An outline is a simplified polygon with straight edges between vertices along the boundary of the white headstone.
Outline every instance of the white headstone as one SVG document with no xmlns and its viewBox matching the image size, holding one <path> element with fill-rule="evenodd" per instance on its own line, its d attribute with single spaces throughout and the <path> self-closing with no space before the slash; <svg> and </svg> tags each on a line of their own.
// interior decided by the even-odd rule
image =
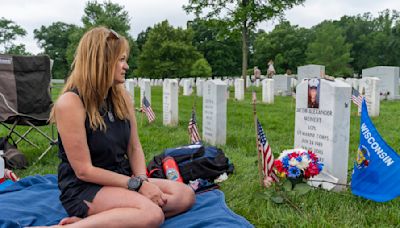
<svg viewBox="0 0 400 228">
<path fill-rule="evenodd" d="M 374 117 L 379 116 L 380 108 L 380 99 L 379 84 L 381 80 L 379 78 L 373 77 L 367 77 L 365 81 L 365 97 L 368 110 L 368 113 L 370 117 Z"/>
<path fill-rule="evenodd" d="M 178 124 L 178 94 L 179 90 L 178 81 L 174 79 L 165 79 L 163 85 L 163 124 L 166 126 L 177 126 Z"/>
<path fill-rule="evenodd" d="M 275 95 L 288 96 L 291 94 L 290 81 L 291 83 L 291 77 L 284 75 L 275 75 L 272 77 L 274 80 L 274 93 Z"/>
<path fill-rule="evenodd" d="M 244 100 L 244 80 L 242 79 L 236 79 L 235 82 L 235 99 L 240 100 Z"/>
<path fill-rule="evenodd" d="M 314 79 L 320 82 L 315 84 L 312 80 L 309 87 L 309 80 L 302 81 L 296 88 L 296 106 L 295 129 L 295 148 L 301 148 L 310 150 L 316 153 L 324 164 L 323 173 L 313 179 L 324 179 L 327 181 L 337 181 L 341 184 L 347 184 L 350 119 L 350 107 L 351 87 L 347 84 L 341 81 L 330 81 L 323 79 Z M 320 185 L 324 188 L 329 190 L 333 189 L 339 191 L 345 188 L 340 185 L 334 185 L 327 183 L 309 182 L 316 186 Z"/>
<path fill-rule="evenodd" d="M 196 84 L 196 92 L 197 96 L 202 97 L 203 95 L 203 91 L 204 79 L 197 79 Z"/>
<path fill-rule="evenodd" d="M 251 76 L 246 76 L 246 88 L 250 87 L 252 84 L 250 77 Z"/>
<path fill-rule="evenodd" d="M 205 82 L 204 86 L 203 103 L 203 140 L 213 145 L 225 145 L 226 141 L 227 107 L 227 101 L 226 97 L 227 85 L 223 82 L 219 80 L 210 80 Z"/>
<path fill-rule="evenodd" d="M 192 85 L 192 81 L 189 79 L 185 79 L 183 83 L 183 95 L 186 96 L 190 96 L 192 93 L 193 89 Z"/>
<path fill-rule="evenodd" d="M 134 87 L 135 87 L 133 79 L 126 79 L 125 83 L 125 87 L 129 93 L 133 102 L 134 102 Z"/>
<path fill-rule="evenodd" d="M 274 79 L 264 79 L 262 82 L 262 101 L 263 103 L 272 104 L 274 103 Z"/>
<path fill-rule="evenodd" d="M 397 99 L 397 98 L 399 94 L 399 67 L 383 66 L 378 66 L 374 67 L 365 69 L 362 70 L 362 78 L 371 77 L 376 77 L 380 79 L 379 86 L 379 91 L 381 95 L 381 99 L 382 99 L 386 98 L 390 100 Z"/>
<path fill-rule="evenodd" d="M 309 65 L 307 65 L 298 67 L 297 76 L 298 83 L 301 83 L 303 79 L 308 78 L 319 78 L 322 76 L 320 75 L 325 75 L 325 66 L 321 65 L 317 65 L 311 64 Z"/>
<path fill-rule="evenodd" d="M 352 81 L 352 86 L 353 88 L 358 90 L 359 86 L 359 79 L 354 78 Z"/>
<path fill-rule="evenodd" d="M 142 104 L 143 99 L 144 95 L 149 102 L 151 105 L 151 92 L 150 79 L 143 79 L 141 80 L 140 91 L 140 104 Z"/>
<path fill-rule="evenodd" d="M 290 84 L 291 90 L 295 90 L 294 89 L 297 85 L 297 79 L 292 77 L 291 79 L 291 83 Z"/>
</svg>

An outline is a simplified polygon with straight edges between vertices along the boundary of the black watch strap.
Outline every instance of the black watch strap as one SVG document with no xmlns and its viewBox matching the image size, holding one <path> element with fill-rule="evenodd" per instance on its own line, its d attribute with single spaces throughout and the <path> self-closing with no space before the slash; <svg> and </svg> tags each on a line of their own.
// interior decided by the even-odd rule
<svg viewBox="0 0 400 228">
<path fill-rule="evenodd" d="M 135 177 L 131 177 L 128 181 L 128 189 L 134 191 L 139 191 L 142 185 L 143 180 L 139 179 L 141 178 Z"/>
</svg>

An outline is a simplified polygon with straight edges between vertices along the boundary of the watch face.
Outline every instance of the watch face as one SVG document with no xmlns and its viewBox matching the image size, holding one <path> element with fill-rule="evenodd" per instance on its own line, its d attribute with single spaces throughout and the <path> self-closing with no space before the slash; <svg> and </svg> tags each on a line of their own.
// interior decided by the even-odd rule
<svg viewBox="0 0 400 228">
<path fill-rule="evenodd" d="M 128 189 L 131 190 L 137 191 L 140 187 L 141 185 L 141 181 L 140 179 L 135 177 L 136 178 L 130 178 L 128 182 Z"/>
</svg>

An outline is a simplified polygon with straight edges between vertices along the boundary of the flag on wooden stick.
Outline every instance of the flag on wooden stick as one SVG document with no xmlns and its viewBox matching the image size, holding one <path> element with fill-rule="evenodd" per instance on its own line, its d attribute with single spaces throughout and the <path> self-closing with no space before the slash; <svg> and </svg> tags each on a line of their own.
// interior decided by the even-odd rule
<svg viewBox="0 0 400 228">
<path fill-rule="evenodd" d="M 261 125 L 257 117 L 257 134 L 258 146 L 258 150 L 261 155 L 262 165 L 262 170 L 265 178 L 266 177 L 271 177 L 273 181 L 278 181 L 278 178 L 273 171 L 274 157 L 271 149 L 265 134 Z"/>
<path fill-rule="evenodd" d="M 150 124 L 152 122 L 154 121 L 156 117 L 153 111 L 149 102 L 146 98 L 145 95 L 142 100 L 142 105 L 141 109 L 146 115 Z"/>
<path fill-rule="evenodd" d="M 196 143 L 200 141 L 202 141 L 201 140 L 197 127 L 196 116 L 195 111 L 196 110 L 192 109 L 192 113 L 191 118 L 189 122 L 188 127 L 189 137 L 192 144 Z"/>
<path fill-rule="evenodd" d="M 361 110 L 361 108 L 363 97 L 357 90 L 353 88 L 352 90 L 352 94 L 351 98 L 353 103 L 357 105 L 359 110 Z"/>
</svg>

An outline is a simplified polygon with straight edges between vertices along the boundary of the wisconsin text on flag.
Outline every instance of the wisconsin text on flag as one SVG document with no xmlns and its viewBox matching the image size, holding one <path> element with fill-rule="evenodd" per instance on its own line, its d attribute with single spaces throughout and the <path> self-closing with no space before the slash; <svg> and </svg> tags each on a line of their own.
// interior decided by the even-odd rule
<svg viewBox="0 0 400 228">
<path fill-rule="evenodd" d="M 156 118 L 154 113 L 151 107 L 149 102 L 144 95 L 142 102 L 142 111 L 144 111 L 147 117 L 149 122 L 153 122 L 155 119 Z"/>
<path fill-rule="evenodd" d="M 192 110 L 192 114 L 191 118 L 189 122 L 188 129 L 190 139 L 192 144 L 200 141 L 201 140 L 200 137 L 197 127 L 195 112 L 196 111 Z"/>
<path fill-rule="evenodd" d="M 264 175 L 267 176 L 271 177 L 274 181 L 278 180 L 277 176 L 273 173 L 273 166 L 274 158 L 269 144 L 265 135 L 262 127 L 257 117 L 257 133 L 258 149 L 262 156 L 262 167 Z"/>
<path fill-rule="evenodd" d="M 394 162 L 394 160 L 385 152 L 377 141 L 373 136 L 365 123 L 362 123 L 361 128 L 361 133 L 367 142 L 378 156 L 387 166 L 391 166 Z"/>
<path fill-rule="evenodd" d="M 353 88 L 352 90 L 352 94 L 351 98 L 354 104 L 356 104 L 360 109 L 361 107 L 363 97 L 357 90 Z"/>
</svg>

